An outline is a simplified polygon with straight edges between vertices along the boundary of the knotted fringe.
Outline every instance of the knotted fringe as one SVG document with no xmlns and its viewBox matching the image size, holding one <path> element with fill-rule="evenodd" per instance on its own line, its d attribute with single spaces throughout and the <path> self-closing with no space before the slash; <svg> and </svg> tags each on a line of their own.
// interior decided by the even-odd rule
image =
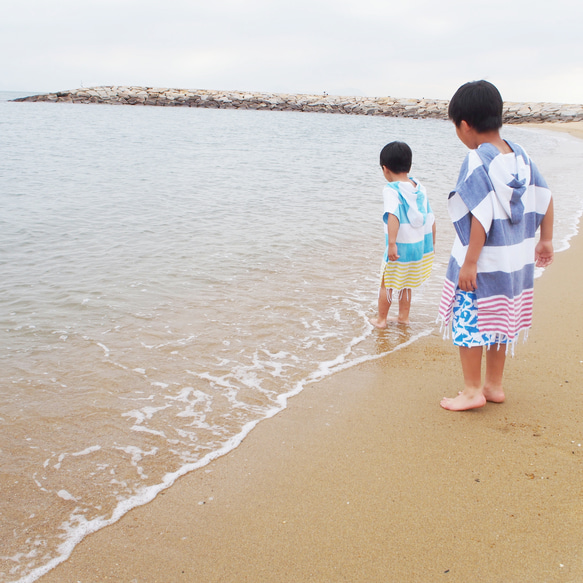
<svg viewBox="0 0 583 583">
<path fill-rule="evenodd" d="M 515 346 L 522 334 L 522 344 L 527 342 L 529 334 L 529 328 L 520 330 L 513 339 L 510 339 L 508 335 L 499 333 L 490 335 L 494 337 L 494 341 L 490 344 L 485 346 L 488 350 L 495 345 L 499 351 L 501 345 L 505 345 L 506 356 L 510 353 L 511 357 L 514 357 L 515 353 Z M 439 314 L 435 322 L 441 326 L 439 330 L 444 340 L 449 340 L 452 336 L 452 321 L 451 317 L 448 322 Z"/>
<path fill-rule="evenodd" d="M 404 288 L 398 291 L 398 295 L 397 297 L 399 301 L 403 298 L 404 293 L 408 293 L 410 300 L 412 292 L 411 288 Z M 393 288 L 385 288 L 388 303 L 392 305 L 393 299 L 392 297 L 393 293 Z M 382 288 L 381 286 L 379 293 L 382 293 Z"/>
</svg>

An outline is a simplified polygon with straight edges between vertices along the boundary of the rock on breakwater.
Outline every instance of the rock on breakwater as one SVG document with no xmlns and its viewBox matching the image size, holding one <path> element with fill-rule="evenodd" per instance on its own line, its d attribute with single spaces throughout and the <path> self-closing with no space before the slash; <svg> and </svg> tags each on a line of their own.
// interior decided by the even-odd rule
<svg viewBox="0 0 583 583">
<path fill-rule="evenodd" d="M 91 103 L 177 107 L 198 107 L 224 109 L 245 109 L 287 111 L 301 111 L 361 115 L 375 115 L 396 117 L 447 119 L 448 100 L 424 99 L 409 99 L 386 97 L 356 97 L 324 95 L 294 94 L 232 91 L 172 89 L 166 88 L 123 86 L 100 86 L 31 96 L 15 99 L 20 102 Z M 505 102 L 503 116 L 506 123 L 583 121 L 583 105 L 550 103 L 530 103 Z"/>
</svg>

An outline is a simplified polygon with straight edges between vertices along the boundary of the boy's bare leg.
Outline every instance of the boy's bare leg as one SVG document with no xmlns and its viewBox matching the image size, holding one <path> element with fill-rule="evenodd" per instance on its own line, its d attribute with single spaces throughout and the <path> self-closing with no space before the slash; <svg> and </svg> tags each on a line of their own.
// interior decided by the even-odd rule
<svg viewBox="0 0 583 583">
<path fill-rule="evenodd" d="M 443 398 L 440 404 L 443 408 L 454 411 L 462 411 L 481 407 L 486 404 L 486 399 L 483 393 L 481 379 L 481 364 L 483 347 L 479 346 L 470 348 L 462 347 L 459 349 L 465 388 L 455 398 Z"/>
<path fill-rule="evenodd" d="M 372 325 L 378 328 L 386 328 L 387 324 L 387 318 L 388 314 L 392 301 L 392 290 L 387 291 L 387 290 L 384 286 L 384 281 L 379 291 L 378 304 L 378 318 L 372 318 L 369 320 Z"/>
<path fill-rule="evenodd" d="M 399 313 L 397 318 L 391 318 L 391 320 L 401 324 L 409 324 L 409 315 L 410 311 L 412 294 L 412 289 L 406 288 L 400 293 L 399 300 Z"/>
<path fill-rule="evenodd" d="M 483 390 L 483 394 L 487 401 L 498 403 L 504 402 L 505 398 L 503 387 L 503 375 L 506 357 L 506 345 L 496 345 L 490 347 L 486 352 L 486 367 L 485 380 Z"/>
</svg>

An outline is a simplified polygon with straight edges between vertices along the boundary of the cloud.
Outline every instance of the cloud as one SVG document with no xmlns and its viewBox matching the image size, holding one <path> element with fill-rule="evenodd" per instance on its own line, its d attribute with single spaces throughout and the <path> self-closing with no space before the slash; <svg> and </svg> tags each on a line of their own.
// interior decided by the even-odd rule
<svg viewBox="0 0 583 583">
<path fill-rule="evenodd" d="M 582 12 L 579 0 L 556 0 L 543 14 L 529 1 L 474 3 L 460 0 L 398 2 L 394 0 L 298 0 L 292 4 L 271 0 L 219 0 L 201 5 L 190 1 L 84 0 L 21 0 L 4 7 L 0 31 L 1 89 L 57 90 L 87 84 L 89 80 L 98 84 L 132 84 L 198 88 L 378 95 L 448 98 L 461 82 L 485 77 L 499 85 L 507 100 L 583 101 L 583 81 L 580 73 L 583 54 L 579 31 Z"/>
</svg>

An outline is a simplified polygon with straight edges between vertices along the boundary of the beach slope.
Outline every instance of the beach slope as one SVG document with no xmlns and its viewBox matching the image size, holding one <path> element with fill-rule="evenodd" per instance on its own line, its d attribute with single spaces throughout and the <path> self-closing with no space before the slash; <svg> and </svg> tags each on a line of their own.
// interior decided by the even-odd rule
<svg viewBox="0 0 583 583">
<path fill-rule="evenodd" d="M 178 481 L 149 504 L 129 512 L 119 522 L 84 539 L 68 560 L 40 579 L 43 583 L 120 581 L 127 582 L 306 582 L 361 581 L 366 582 L 583 581 L 583 424 L 583 275 L 583 238 L 580 234 L 535 283 L 535 318 L 528 342 L 517 346 L 515 357 L 506 363 L 506 403 L 463 413 L 448 412 L 439 407 L 440 398 L 459 390 L 461 377 L 457 352 L 438 332 L 384 358 L 335 374 L 293 398 L 285 412 L 259 424 L 236 450 Z"/>
</svg>

